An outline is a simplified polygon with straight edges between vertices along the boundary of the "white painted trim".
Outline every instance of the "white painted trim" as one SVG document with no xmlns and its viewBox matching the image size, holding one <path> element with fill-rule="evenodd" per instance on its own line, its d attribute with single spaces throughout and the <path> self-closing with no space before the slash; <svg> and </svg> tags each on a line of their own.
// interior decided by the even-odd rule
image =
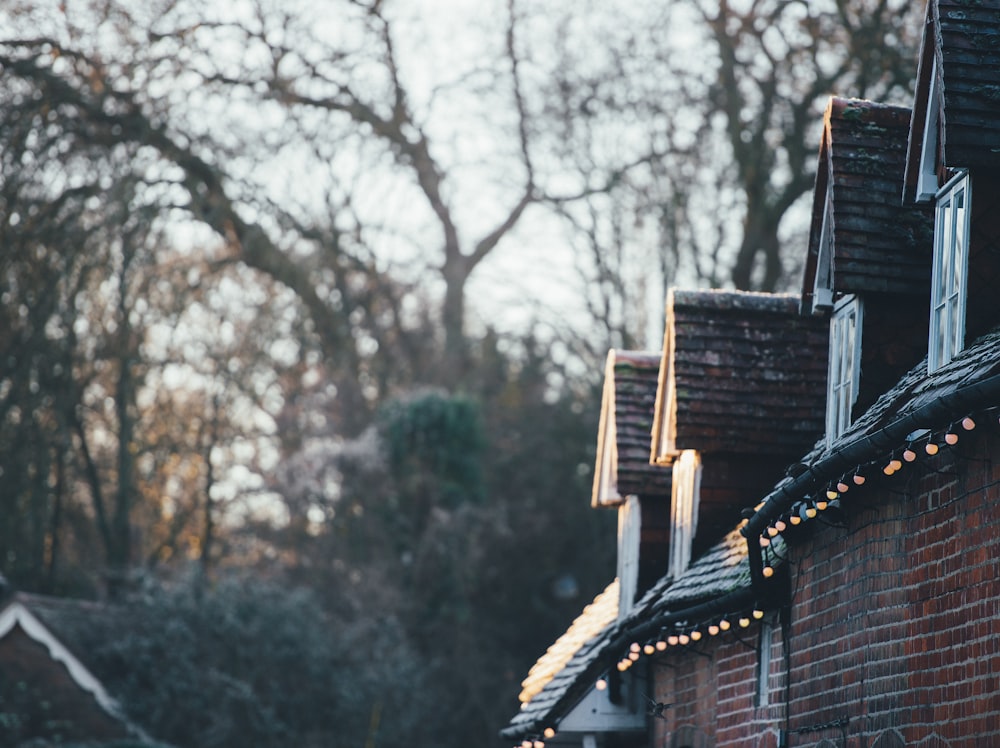
<svg viewBox="0 0 1000 748">
<path fill-rule="evenodd" d="M 926 105 L 925 119 L 916 189 L 916 202 L 926 202 L 934 198 L 938 191 L 937 166 L 936 162 L 938 141 L 937 137 L 938 127 L 937 113 L 939 109 L 940 87 L 936 57 L 932 55 L 932 65 L 929 89 Z"/>
<path fill-rule="evenodd" d="M 29 637 L 46 648 L 51 658 L 65 666 L 73 681 L 82 689 L 92 694 L 103 710 L 115 719 L 120 720 L 127 729 L 141 739 L 148 740 L 144 733 L 126 719 L 117 701 L 104 688 L 98 680 L 52 633 L 23 603 L 15 600 L 0 612 L 0 639 L 5 638 L 17 625 Z"/>
</svg>

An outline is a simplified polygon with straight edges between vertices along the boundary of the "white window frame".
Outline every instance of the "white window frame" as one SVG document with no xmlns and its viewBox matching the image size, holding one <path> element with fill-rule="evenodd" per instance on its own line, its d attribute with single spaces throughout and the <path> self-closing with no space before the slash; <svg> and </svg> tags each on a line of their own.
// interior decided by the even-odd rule
<svg viewBox="0 0 1000 748">
<path fill-rule="evenodd" d="M 772 616 L 767 616 L 761 622 L 759 645 L 758 649 L 756 706 L 762 708 L 770 705 L 770 686 L 771 666 L 774 648 L 773 642 L 774 624 Z"/>
<path fill-rule="evenodd" d="M 858 396 L 860 370 L 863 305 L 858 297 L 851 295 L 842 298 L 836 304 L 830 321 L 828 378 L 826 424 L 827 443 L 830 447 L 847 429 L 852 423 L 851 413 Z"/>
<path fill-rule="evenodd" d="M 935 212 L 935 227 L 928 349 L 928 372 L 932 373 L 953 359 L 964 347 L 966 306 L 970 236 L 971 181 L 968 172 L 963 171 L 947 182 L 937 194 Z"/>
<path fill-rule="evenodd" d="M 623 620 L 633 608 L 638 587 L 638 580 L 641 531 L 641 505 L 637 496 L 631 494 L 618 509 L 618 546 L 617 573 L 619 581 L 619 608 L 618 621 Z"/>
<path fill-rule="evenodd" d="M 691 561 L 692 545 L 697 529 L 698 510 L 700 498 L 700 485 L 702 469 L 700 454 L 695 450 L 683 450 L 673 463 L 671 509 L 671 534 L 669 555 L 668 574 L 676 578 L 686 571 Z"/>
</svg>

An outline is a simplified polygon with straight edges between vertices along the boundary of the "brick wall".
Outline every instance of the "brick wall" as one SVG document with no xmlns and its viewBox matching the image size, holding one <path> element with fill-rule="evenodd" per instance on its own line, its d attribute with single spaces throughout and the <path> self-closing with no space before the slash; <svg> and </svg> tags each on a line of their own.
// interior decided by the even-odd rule
<svg viewBox="0 0 1000 748">
<path fill-rule="evenodd" d="M 923 455 L 892 478 L 870 479 L 845 497 L 844 528 L 815 523 L 815 535 L 790 550 L 791 600 L 786 628 L 774 620 L 767 706 L 757 705 L 759 622 L 740 632 L 740 642 L 732 633 L 701 641 L 698 651 L 670 651 L 651 662 L 655 700 L 673 703 L 664 720 L 652 719 L 652 747 L 669 748 L 675 745 L 776 748 L 783 729 L 788 746 L 863 748 L 905 746 L 964 748 L 1000 745 L 1000 430 L 983 415 L 980 426 L 932 458 Z"/>
</svg>

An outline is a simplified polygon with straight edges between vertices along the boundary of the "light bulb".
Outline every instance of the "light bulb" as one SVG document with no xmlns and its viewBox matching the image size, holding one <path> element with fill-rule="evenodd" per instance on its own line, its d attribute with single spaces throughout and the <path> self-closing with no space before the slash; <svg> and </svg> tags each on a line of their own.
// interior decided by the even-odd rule
<svg viewBox="0 0 1000 748">
<path fill-rule="evenodd" d="M 899 471 L 902 467 L 902 463 L 898 458 L 894 458 L 890 460 L 889 465 L 894 471 Z"/>
<path fill-rule="evenodd" d="M 779 532 L 777 528 L 773 526 L 769 526 L 767 529 L 767 533 L 771 538 L 775 537 L 778 533 Z"/>
<path fill-rule="evenodd" d="M 533 746 L 533 748 L 544 748 L 544 742 L 540 740 L 535 740 Z"/>
<path fill-rule="evenodd" d="M 702 633 L 698 630 L 691 631 L 690 637 L 692 641 L 699 641 L 702 637 Z"/>
<path fill-rule="evenodd" d="M 794 514 L 789 517 L 789 522 L 793 525 L 797 525 L 801 523 L 802 519 L 798 514 Z"/>
<path fill-rule="evenodd" d="M 720 630 L 725 631 L 730 630 L 731 626 L 730 622 L 726 619 L 722 619 L 719 623 Z"/>
<path fill-rule="evenodd" d="M 950 445 L 954 445 L 958 442 L 959 438 L 957 433 L 947 432 L 944 437 L 946 443 Z"/>
<path fill-rule="evenodd" d="M 630 646 L 630 652 L 638 652 L 640 649 L 640 645 L 637 643 L 633 642 Z"/>
<path fill-rule="evenodd" d="M 599 691 L 603 691 L 607 689 L 608 683 L 604 678 L 599 678 L 595 684 L 595 688 Z"/>
<path fill-rule="evenodd" d="M 883 469 L 883 473 L 887 476 L 892 476 L 895 472 L 891 465 L 886 465 Z"/>
<path fill-rule="evenodd" d="M 760 547 L 765 548 L 769 546 L 771 542 L 769 538 L 765 536 L 760 536 L 759 541 Z"/>
<path fill-rule="evenodd" d="M 679 641 L 679 637 L 676 635 L 670 635 L 667 640 L 670 646 L 676 646 Z"/>
<path fill-rule="evenodd" d="M 687 645 L 690 641 L 690 637 L 686 634 L 681 634 L 678 638 L 680 645 Z"/>
<path fill-rule="evenodd" d="M 630 652 L 628 656 L 628 659 L 634 662 L 636 661 L 640 658 L 640 654 L 637 652 Z"/>
<path fill-rule="evenodd" d="M 935 455 L 939 452 L 939 447 L 933 442 L 928 442 L 925 447 L 925 450 L 928 455 Z"/>
<path fill-rule="evenodd" d="M 532 741 L 528 739 L 526 739 L 521 744 L 522 748 L 532 748 Z"/>
<path fill-rule="evenodd" d="M 739 620 L 739 625 L 741 628 L 745 628 L 749 627 L 750 623 L 750 619 L 746 617 L 741 617 Z"/>
<path fill-rule="evenodd" d="M 764 617 L 764 611 L 759 609 L 753 609 L 752 614 L 753 618 L 759 620 Z"/>
<path fill-rule="evenodd" d="M 815 504 L 817 510 L 822 511 L 826 510 L 828 503 L 827 501 L 821 499 L 816 501 Z"/>
<path fill-rule="evenodd" d="M 843 493 L 848 492 L 849 488 L 848 484 L 842 481 L 838 482 L 836 487 L 838 492 Z"/>
<path fill-rule="evenodd" d="M 853 477 L 853 482 L 859 486 L 864 484 L 866 479 L 863 475 L 859 474 L 855 474 Z"/>
<path fill-rule="evenodd" d="M 839 494 L 835 491 L 831 489 L 826 491 L 826 496 L 828 500 L 833 500 L 837 498 Z"/>
<path fill-rule="evenodd" d="M 544 731 L 544 737 L 550 739 L 555 736 L 555 730 L 551 727 L 547 727 Z"/>
<path fill-rule="evenodd" d="M 717 636 L 720 630 L 718 625 L 713 624 L 708 626 L 708 633 L 712 636 Z"/>
<path fill-rule="evenodd" d="M 913 450 L 908 447 L 908 448 L 903 451 L 902 455 L 903 459 L 907 462 L 913 462 L 916 458 L 916 454 Z"/>
<path fill-rule="evenodd" d="M 662 640 L 656 641 L 655 647 L 657 651 L 662 651 L 666 650 L 667 646 L 667 642 Z"/>
<path fill-rule="evenodd" d="M 783 532 L 787 529 L 787 525 L 783 520 L 779 519 L 774 526 L 778 533 Z"/>
<path fill-rule="evenodd" d="M 969 431 L 973 430 L 976 426 L 975 421 L 971 417 L 967 416 L 961 421 L 961 425 L 965 430 Z"/>
<path fill-rule="evenodd" d="M 817 509 L 814 507 L 806 507 L 806 514 L 809 519 L 814 519 L 817 515 Z"/>
<path fill-rule="evenodd" d="M 647 655 L 651 655 L 655 652 L 655 648 L 653 644 L 646 644 L 643 648 L 643 652 Z"/>
<path fill-rule="evenodd" d="M 774 572 L 774 568 L 770 566 L 766 566 L 762 568 L 762 573 L 765 578 L 769 578 L 773 576 Z"/>
</svg>

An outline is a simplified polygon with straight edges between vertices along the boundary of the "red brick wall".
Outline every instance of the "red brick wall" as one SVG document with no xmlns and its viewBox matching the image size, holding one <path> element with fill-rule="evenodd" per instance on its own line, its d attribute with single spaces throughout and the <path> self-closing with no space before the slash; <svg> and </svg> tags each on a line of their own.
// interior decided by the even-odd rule
<svg viewBox="0 0 1000 748">
<path fill-rule="evenodd" d="M 651 662 L 654 699 L 672 704 L 664 720 L 652 719 L 652 747 L 671 748 L 672 736 L 687 728 L 703 736 L 705 746 L 776 748 L 779 730 L 787 730 L 788 748 L 834 744 L 846 748 L 905 746 L 964 748 L 1000 745 L 1000 430 L 983 415 L 979 428 L 933 458 L 923 456 L 892 478 L 870 481 L 845 496 L 846 528 L 817 525 L 814 537 L 790 550 L 792 600 L 786 642 L 781 624 L 774 624 L 768 707 L 756 705 L 759 623 L 739 632 L 742 642 L 727 634 L 699 642 L 699 653 L 671 650 Z"/>
<path fill-rule="evenodd" d="M 954 447 L 944 447 L 938 455 L 880 482 L 873 481 L 847 495 L 848 528 L 827 528 L 792 553 L 791 676 L 789 727 L 795 730 L 848 718 L 847 745 L 868 748 L 883 733 L 895 729 L 909 746 L 938 736 L 953 748 L 1000 745 L 1000 463 L 1000 440 L 993 425 L 984 423 Z M 789 746 L 812 746 L 824 737 L 838 741 L 840 729 L 790 734 Z"/>
</svg>

